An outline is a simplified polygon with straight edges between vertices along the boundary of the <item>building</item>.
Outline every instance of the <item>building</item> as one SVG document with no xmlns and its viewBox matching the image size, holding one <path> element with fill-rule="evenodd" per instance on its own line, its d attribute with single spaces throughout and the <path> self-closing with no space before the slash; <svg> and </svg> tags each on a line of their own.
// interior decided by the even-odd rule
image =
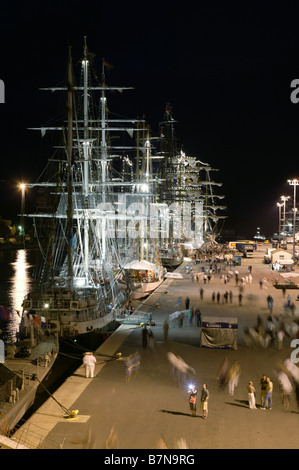
<svg viewBox="0 0 299 470">
<path fill-rule="evenodd" d="M 287 268 L 292 266 L 293 264 L 292 254 L 291 253 L 281 249 L 276 249 L 278 250 L 271 250 L 271 262 L 275 269 L 279 270 L 282 268 Z"/>
</svg>

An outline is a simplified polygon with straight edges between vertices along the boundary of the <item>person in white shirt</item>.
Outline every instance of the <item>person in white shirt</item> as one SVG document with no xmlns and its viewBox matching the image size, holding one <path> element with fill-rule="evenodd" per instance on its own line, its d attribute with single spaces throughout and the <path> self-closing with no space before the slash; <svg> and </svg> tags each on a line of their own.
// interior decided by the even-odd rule
<svg viewBox="0 0 299 470">
<path fill-rule="evenodd" d="M 96 358 L 94 356 L 92 352 L 86 352 L 85 354 L 84 352 L 83 363 L 84 364 L 86 371 L 86 378 L 93 378 L 94 376 L 94 371 L 96 362 Z"/>
</svg>

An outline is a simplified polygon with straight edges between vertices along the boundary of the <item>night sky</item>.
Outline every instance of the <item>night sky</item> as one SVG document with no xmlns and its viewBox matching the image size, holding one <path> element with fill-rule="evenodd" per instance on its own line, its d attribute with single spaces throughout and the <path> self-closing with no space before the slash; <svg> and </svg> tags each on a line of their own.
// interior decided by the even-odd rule
<svg viewBox="0 0 299 470">
<path fill-rule="evenodd" d="M 220 192 L 225 195 L 228 217 L 223 227 L 252 238 L 258 225 L 266 236 L 271 236 L 278 228 L 278 210 L 276 204 L 282 195 L 293 195 L 293 189 L 287 184 L 287 179 L 299 177 L 298 159 L 299 143 L 299 105 L 291 102 L 291 82 L 299 77 L 299 5 L 296 1 L 278 2 L 175 2 L 65 1 L 6 2 L 1 4 L 1 54 L 0 77 L 5 83 L 5 104 L 0 104 L 1 135 L 0 216 L 12 219 L 20 210 L 20 193 L 16 187 L 20 180 L 33 181 L 37 179 L 51 154 L 51 150 L 39 132 L 28 131 L 28 127 L 40 127 L 62 111 L 65 101 L 61 95 L 39 91 L 40 87 L 63 84 L 66 78 L 68 45 L 71 44 L 74 64 L 82 57 L 83 37 L 87 36 L 88 49 L 96 54 L 95 66 L 100 74 L 102 56 L 115 67 L 107 76 L 108 85 L 131 86 L 136 89 L 119 96 L 113 111 L 128 117 L 145 116 L 151 127 L 153 135 L 158 134 L 158 124 L 162 119 L 166 103 L 171 103 L 174 117 L 177 121 L 176 134 L 186 153 L 209 163 L 220 171 L 215 174 L 215 180 L 224 182 Z"/>
</svg>

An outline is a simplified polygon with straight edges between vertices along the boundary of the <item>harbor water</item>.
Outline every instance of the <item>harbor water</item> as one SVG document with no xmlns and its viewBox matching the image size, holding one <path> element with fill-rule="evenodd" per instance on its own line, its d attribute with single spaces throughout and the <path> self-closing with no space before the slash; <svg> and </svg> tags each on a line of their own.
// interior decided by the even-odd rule
<svg viewBox="0 0 299 470">
<path fill-rule="evenodd" d="M 1 337 L 5 343 L 13 341 L 18 330 L 22 311 L 22 304 L 24 297 L 31 287 L 33 280 L 33 271 L 37 261 L 38 250 L 17 249 L 0 249 L 0 303 L 6 310 L 11 309 L 10 317 L 9 321 L 0 320 Z"/>
</svg>

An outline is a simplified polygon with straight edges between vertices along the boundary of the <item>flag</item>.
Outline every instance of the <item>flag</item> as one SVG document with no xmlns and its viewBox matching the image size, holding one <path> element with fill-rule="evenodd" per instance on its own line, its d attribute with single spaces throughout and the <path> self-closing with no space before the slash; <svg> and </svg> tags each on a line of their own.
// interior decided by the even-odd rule
<svg viewBox="0 0 299 470">
<path fill-rule="evenodd" d="M 9 315 L 5 308 L 6 307 L 0 306 L 0 320 L 9 320 Z"/>
</svg>

